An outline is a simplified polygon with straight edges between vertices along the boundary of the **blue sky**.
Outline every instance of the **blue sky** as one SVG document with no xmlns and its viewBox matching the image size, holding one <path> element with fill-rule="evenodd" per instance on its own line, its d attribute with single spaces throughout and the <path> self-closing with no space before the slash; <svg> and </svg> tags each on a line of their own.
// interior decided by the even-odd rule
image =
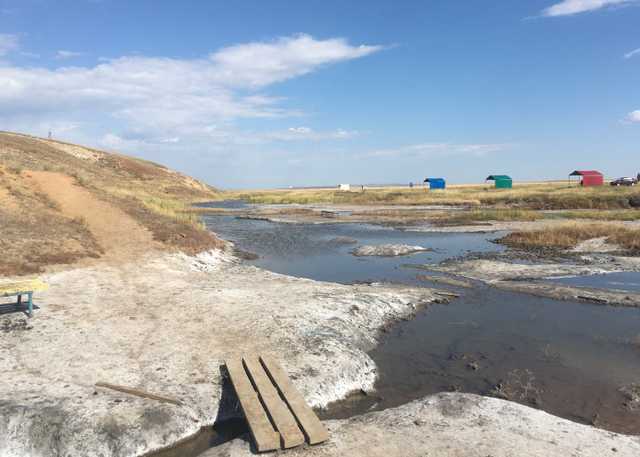
<svg viewBox="0 0 640 457">
<path fill-rule="evenodd" d="M 403 183 L 443 175 L 451 182 L 480 182 L 490 173 L 508 173 L 518 180 L 564 178 L 573 168 L 601 169 L 607 176 L 635 175 L 640 169 L 640 0 L 404 1 L 250 1 L 0 0 L 0 128 L 45 136 L 50 129 L 56 138 L 127 153 L 159 162 L 224 188 L 274 187 L 352 183 Z"/>
</svg>

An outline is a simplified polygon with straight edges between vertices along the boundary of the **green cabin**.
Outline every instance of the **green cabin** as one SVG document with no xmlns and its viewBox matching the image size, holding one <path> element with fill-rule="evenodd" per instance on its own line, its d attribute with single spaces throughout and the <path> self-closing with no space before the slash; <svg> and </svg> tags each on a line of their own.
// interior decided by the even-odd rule
<svg viewBox="0 0 640 457">
<path fill-rule="evenodd" d="M 512 188 L 512 178 L 507 175 L 491 175 L 486 178 L 485 182 L 486 181 L 495 181 L 495 189 L 508 189 Z"/>
</svg>

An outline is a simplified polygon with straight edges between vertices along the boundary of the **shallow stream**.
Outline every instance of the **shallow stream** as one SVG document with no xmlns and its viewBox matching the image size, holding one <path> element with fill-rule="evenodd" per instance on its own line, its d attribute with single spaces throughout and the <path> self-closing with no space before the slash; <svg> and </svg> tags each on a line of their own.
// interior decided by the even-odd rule
<svg viewBox="0 0 640 457">
<path fill-rule="evenodd" d="M 640 382 L 640 310 L 554 300 L 498 290 L 478 283 L 473 289 L 452 289 L 462 296 L 447 305 L 431 305 L 412 320 L 395 324 L 370 354 L 380 369 L 374 393 L 357 393 L 322 412 L 323 418 L 342 418 L 372 410 L 396 406 L 432 393 L 455 390 L 504 397 L 577 421 L 624 433 L 640 434 L 640 414 L 630 408 L 629 398 L 620 390 Z M 408 232 L 368 224 L 295 224 L 236 218 L 232 216 L 205 216 L 205 223 L 221 237 L 234 242 L 238 248 L 259 255 L 250 263 L 275 272 L 318 280 L 347 283 L 383 281 L 441 288 L 445 286 L 419 280 L 421 271 L 411 267 L 432 264 L 474 252 L 494 252 L 504 248 L 491 241 L 501 234 Z M 400 257 L 355 257 L 350 252 L 359 245 L 378 245 L 387 243 L 423 246 L 434 250 Z M 595 287 L 610 287 L 601 277 L 566 279 Z M 611 278 L 629 284 L 629 278 Z"/>
</svg>

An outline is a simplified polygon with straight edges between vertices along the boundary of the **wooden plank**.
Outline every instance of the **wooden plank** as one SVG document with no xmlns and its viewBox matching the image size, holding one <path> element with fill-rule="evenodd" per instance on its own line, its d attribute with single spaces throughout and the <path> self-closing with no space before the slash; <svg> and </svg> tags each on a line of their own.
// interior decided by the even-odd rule
<svg viewBox="0 0 640 457">
<path fill-rule="evenodd" d="M 280 434 L 282 447 L 286 449 L 298 446 L 305 442 L 305 438 L 298 425 L 294 416 L 279 394 L 257 357 L 245 357 L 243 360 L 249 376 L 257 390 L 268 414 L 275 427 Z"/>
<path fill-rule="evenodd" d="M 260 356 L 260 361 L 281 395 L 295 416 L 305 435 L 309 444 L 318 444 L 328 439 L 328 432 L 311 408 L 309 407 L 304 398 L 291 382 L 287 374 L 277 362 L 271 356 Z"/>
<path fill-rule="evenodd" d="M 113 390 L 141 397 L 159 401 L 174 404 L 180 406 L 182 405 L 182 402 L 178 400 L 173 398 L 150 393 L 142 390 L 108 383 L 103 382 L 99 382 L 94 385 L 97 387 L 107 388 Z"/>
<path fill-rule="evenodd" d="M 225 362 L 232 383 L 247 421 L 258 452 L 270 451 L 280 449 L 280 434 L 273 427 L 248 377 L 241 360 L 234 360 Z"/>
</svg>

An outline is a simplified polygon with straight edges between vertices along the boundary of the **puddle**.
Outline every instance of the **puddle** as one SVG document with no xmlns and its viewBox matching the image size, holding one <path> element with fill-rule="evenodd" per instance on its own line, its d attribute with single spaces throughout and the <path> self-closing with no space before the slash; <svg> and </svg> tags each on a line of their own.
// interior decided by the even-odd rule
<svg viewBox="0 0 640 457">
<path fill-rule="evenodd" d="M 594 275 L 554 278 L 553 282 L 561 283 L 573 286 L 591 287 L 595 288 L 614 289 L 636 292 L 640 292 L 640 272 L 615 272 L 617 273 L 600 274 Z"/>
<path fill-rule="evenodd" d="M 578 422 L 591 423 L 610 430 L 632 434 L 640 434 L 640 413 L 625 409 L 626 400 L 619 388 L 640 382 L 640 310 L 560 301 L 500 290 L 479 285 L 472 289 L 460 289 L 461 297 L 448 305 L 433 305 L 418 314 L 415 319 L 398 324 L 388 331 L 380 345 L 369 353 L 379 368 L 379 379 L 372 395 L 355 395 L 330 406 L 323 414 L 323 418 L 344 418 L 370 410 L 397 406 L 425 395 L 452 390 L 505 397 Z M 490 241 L 502 234 L 409 232 L 365 224 L 286 224 L 233 218 L 228 216 L 205 216 L 206 224 L 221 237 L 234 241 L 240 249 L 256 253 L 260 257 L 251 263 L 276 272 L 300 277 L 344 283 L 363 281 L 389 281 L 422 286 L 429 284 L 416 279 L 419 270 L 402 267 L 407 264 L 431 264 L 472 252 L 496 252 L 504 248 Z M 434 251 L 392 258 L 354 257 L 350 253 L 354 246 L 387 243 L 418 245 L 434 249 Z M 638 279 L 616 277 L 608 274 L 607 280 L 631 284 Z M 591 287 L 602 278 L 585 277 Z"/>
</svg>

